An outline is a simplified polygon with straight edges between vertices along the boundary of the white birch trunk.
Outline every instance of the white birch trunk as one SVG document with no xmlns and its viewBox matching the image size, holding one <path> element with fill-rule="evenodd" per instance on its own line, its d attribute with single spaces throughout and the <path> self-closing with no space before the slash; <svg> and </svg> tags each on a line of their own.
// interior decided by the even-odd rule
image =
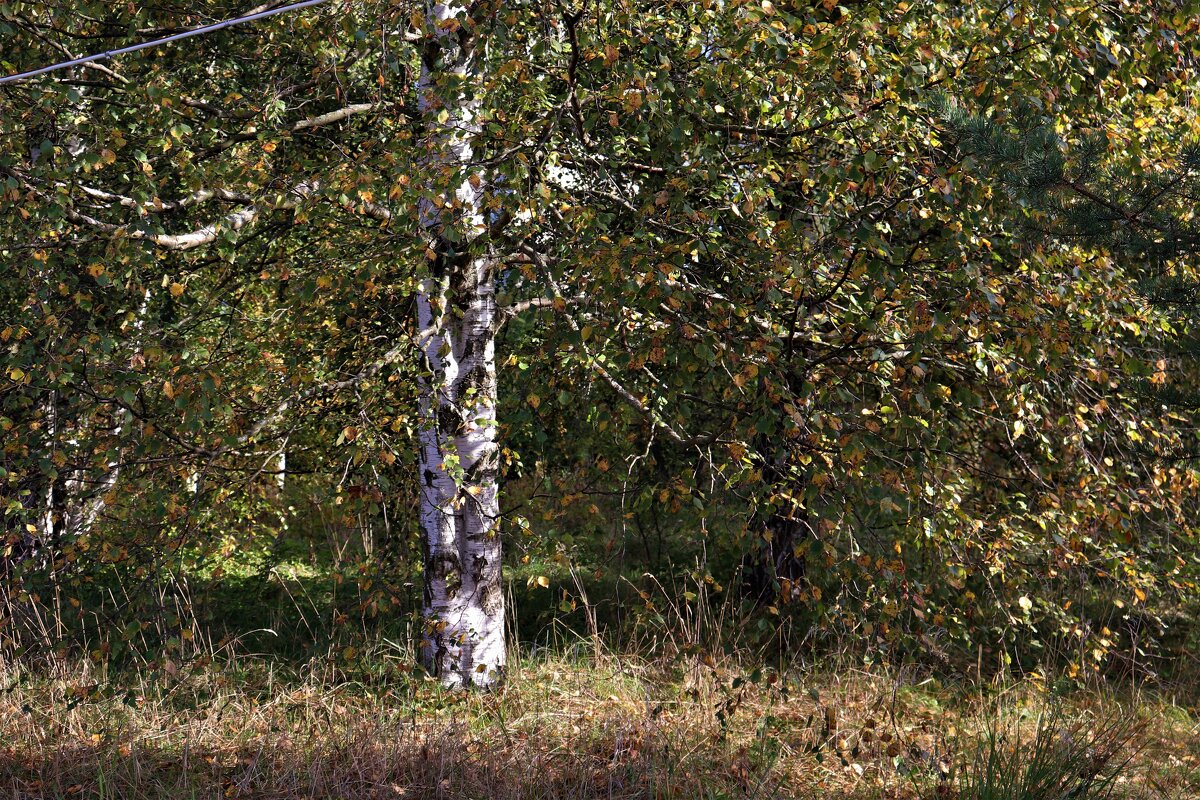
<svg viewBox="0 0 1200 800">
<path fill-rule="evenodd" d="M 37 527 L 38 549 L 50 548 L 56 539 L 56 524 L 61 524 L 62 520 L 58 519 L 61 509 L 63 498 L 59 496 L 59 479 L 47 475 Z M 53 464 L 53 457 L 58 445 L 57 438 L 60 434 L 59 405 L 58 393 L 52 389 L 44 406 L 44 426 L 49 457 Z"/>
<path fill-rule="evenodd" d="M 276 473 L 276 483 L 281 500 L 282 499 L 286 486 L 287 454 L 287 442 L 286 438 L 277 456 L 275 465 Z"/>
<path fill-rule="evenodd" d="M 67 538 L 74 539 L 89 533 L 105 509 L 108 496 L 116 486 L 121 474 L 120 458 L 106 463 L 105 472 L 94 480 L 89 481 L 85 468 L 76 470 L 74 477 L 68 482 L 68 503 L 64 528 Z M 143 293 L 133 325 L 134 338 L 140 337 L 149 310 L 151 291 L 147 288 Z M 110 434 L 114 440 L 119 440 L 124 429 L 124 424 L 117 424 Z M 78 440 L 72 440 L 71 445 L 78 446 Z"/>
<path fill-rule="evenodd" d="M 423 284 L 418 299 L 418 327 L 423 337 L 424 375 L 420 381 L 421 413 L 420 448 L 421 523 L 425 546 L 425 627 L 421 650 L 426 667 L 447 686 L 492 687 L 500 678 L 506 659 L 497 494 L 496 395 L 494 328 L 496 310 L 493 260 L 487 255 L 454 253 L 453 243 L 482 232 L 481 180 L 466 178 L 473 156 L 470 139 L 476 127 L 471 83 L 476 79 L 472 42 L 454 22 L 466 22 L 465 6 L 451 3 L 433 5 L 428 24 L 434 33 L 425 50 L 418 90 L 430 154 L 426 165 L 443 175 L 458 174 L 453 195 L 421 203 L 421 222 L 428 234 L 433 273 Z"/>
</svg>

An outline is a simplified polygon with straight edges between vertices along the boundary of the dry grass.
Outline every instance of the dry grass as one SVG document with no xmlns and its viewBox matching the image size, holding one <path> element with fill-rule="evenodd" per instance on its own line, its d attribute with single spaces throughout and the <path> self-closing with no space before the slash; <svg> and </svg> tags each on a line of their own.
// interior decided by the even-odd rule
<svg viewBox="0 0 1200 800">
<path fill-rule="evenodd" d="M 0 668 L 0 797 L 105 798 L 327 797 L 348 798 L 748 798 L 805 797 L 908 798 L 952 795 L 952 777 L 974 735 L 997 713 L 1029 716 L 1042 701 L 1032 684 L 1012 687 L 986 703 L 908 681 L 896 673 L 833 668 L 786 679 L 770 674 L 734 686 L 738 671 L 730 665 L 649 664 L 606 656 L 583 663 L 547 656 L 517 667 L 504 690 L 491 695 L 451 695 L 430 684 L 406 680 L 355 682 L 325 664 L 286 680 L 268 664 L 243 657 L 223 665 L 139 679 L 115 692 L 97 684 L 88 667 L 62 668 L 54 678 Z M 1128 796 L 1182 798 L 1200 793 L 1200 729 L 1194 717 L 1173 706 L 1145 701 L 1137 710 L 1091 693 L 1074 700 L 1069 711 L 1076 719 L 1137 713 L 1146 719 L 1136 763 L 1119 788 Z"/>
</svg>

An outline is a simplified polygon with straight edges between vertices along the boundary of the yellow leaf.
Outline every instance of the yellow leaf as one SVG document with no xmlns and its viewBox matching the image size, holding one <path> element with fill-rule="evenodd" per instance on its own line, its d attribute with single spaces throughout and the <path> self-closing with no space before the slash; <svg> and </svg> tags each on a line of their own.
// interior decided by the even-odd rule
<svg viewBox="0 0 1200 800">
<path fill-rule="evenodd" d="M 180 297 L 184 292 L 184 286 L 177 282 L 172 282 L 169 288 L 170 294 L 174 297 Z"/>
<path fill-rule="evenodd" d="M 536 584 L 544 588 L 548 588 L 550 584 L 548 579 L 545 575 L 540 575 L 536 577 Z"/>
</svg>

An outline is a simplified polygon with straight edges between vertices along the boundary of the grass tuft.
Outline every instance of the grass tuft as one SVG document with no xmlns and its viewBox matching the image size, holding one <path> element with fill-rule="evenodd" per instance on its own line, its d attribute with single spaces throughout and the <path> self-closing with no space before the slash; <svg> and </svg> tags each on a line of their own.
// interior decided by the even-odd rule
<svg viewBox="0 0 1200 800">
<path fill-rule="evenodd" d="M 1126 781 L 1145 724 L 1135 717 L 1114 715 L 1106 719 L 1069 719 L 1060 704 L 1052 704 L 1036 717 L 1031 738 L 1026 736 L 1028 726 L 1020 720 L 1007 725 L 993 716 L 977 743 L 975 752 L 960 780 L 959 800 L 1105 800 L 1112 797 L 1120 781 Z"/>
</svg>

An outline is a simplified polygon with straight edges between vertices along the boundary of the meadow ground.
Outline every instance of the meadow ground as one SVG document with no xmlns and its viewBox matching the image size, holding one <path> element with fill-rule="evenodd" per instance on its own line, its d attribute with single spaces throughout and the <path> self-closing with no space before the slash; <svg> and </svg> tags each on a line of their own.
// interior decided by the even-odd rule
<svg viewBox="0 0 1200 800">
<path fill-rule="evenodd" d="M 941 798 L 1057 800 L 1106 796 L 1179 800 L 1200 796 L 1200 727 L 1195 706 L 1158 690 L 1052 692 L 1037 680 L 950 685 L 899 670 L 833 663 L 795 673 L 753 670 L 703 656 L 653 662 L 603 652 L 590 646 L 529 654 L 514 666 L 502 691 L 484 695 L 449 694 L 408 670 L 409 655 L 389 645 L 361 653 L 336 653 L 298 669 L 250 656 L 109 675 L 79 662 L 36 672 L 0 665 L 0 798 L 40 798 L 521 798 Z"/>
</svg>

